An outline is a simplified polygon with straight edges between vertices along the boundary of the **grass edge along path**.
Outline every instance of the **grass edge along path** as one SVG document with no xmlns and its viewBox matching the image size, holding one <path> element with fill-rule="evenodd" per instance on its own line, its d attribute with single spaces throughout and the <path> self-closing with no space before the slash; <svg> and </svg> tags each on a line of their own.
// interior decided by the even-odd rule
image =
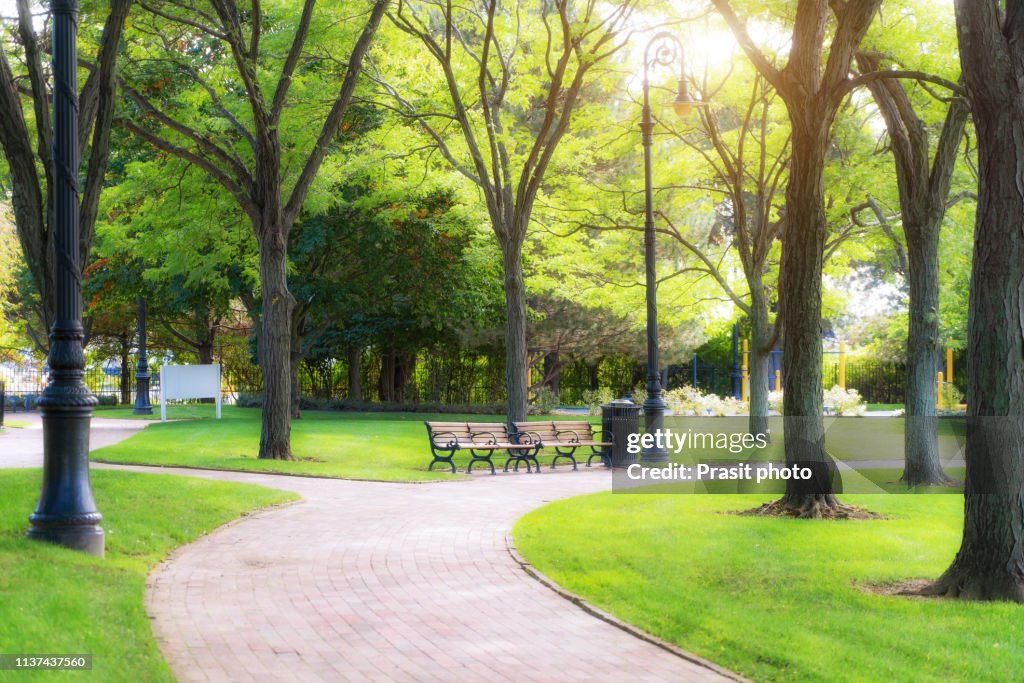
<svg viewBox="0 0 1024 683">
<path fill-rule="evenodd" d="M 106 557 L 102 559 L 25 538 L 27 518 L 38 498 L 40 470 L 36 469 L 4 470 L 0 477 L 0 596 L 0 653 L 92 654 L 92 671 L 47 672 L 0 671 L 0 681 L 62 680 L 145 681 L 174 681 L 172 675 L 157 646 L 144 605 L 147 574 L 177 548 L 189 543 L 223 525 L 259 510 L 299 499 L 297 495 L 260 486 L 161 474 L 144 474 L 112 470 L 93 470 L 91 478 L 106 537 Z"/>
<path fill-rule="evenodd" d="M 514 526 L 513 539 L 516 549 L 535 569 L 596 607 L 655 636 L 756 681 L 940 681 L 957 680 L 990 681 L 1018 680 L 1024 668 L 1024 625 L 1019 606 L 1001 603 L 974 603 L 877 595 L 863 587 L 938 576 L 958 549 L 963 499 L 948 495 L 847 495 L 843 500 L 884 513 L 888 519 L 871 521 L 816 521 L 746 517 L 729 514 L 765 502 L 762 496 L 694 495 L 637 495 L 602 493 L 553 502 L 526 515 Z"/>
</svg>

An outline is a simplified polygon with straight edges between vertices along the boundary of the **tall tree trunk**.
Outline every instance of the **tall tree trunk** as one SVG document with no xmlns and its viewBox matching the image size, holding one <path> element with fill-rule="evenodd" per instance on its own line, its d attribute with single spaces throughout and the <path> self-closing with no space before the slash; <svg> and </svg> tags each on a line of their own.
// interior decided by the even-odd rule
<svg viewBox="0 0 1024 683">
<path fill-rule="evenodd" d="M 506 327 L 506 384 L 508 393 L 507 416 L 509 423 L 526 420 L 529 399 L 527 378 L 528 362 L 528 355 L 526 329 L 526 307 L 525 286 L 522 265 L 522 243 L 516 239 L 501 244 L 503 256 L 507 320 Z"/>
<path fill-rule="evenodd" d="M 543 372 L 546 384 L 556 396 L 560 394 L 560 376 L 562 367 L 558 351 L 545 354 L 543 362 Z"/>
<path fill-rule="evenodd" d="M 209 337 L 196 347 L 199 364 L 204 365 L 210 365 L 214 363 L 214 341 L 212 337 Z"/>
<path fill-rule="evenodd" d="M 1024 278 L 1024 202 L 1021 198 L 1021 180 L 1024 176 L 1024 95 L 1021 91 L 1024 73 L 1024 15 L 1019 4 L 1005 15 L 1005 27 L 998 3 L 991 0 L 957 0 L 956 8 L 960 55 L 976 130 L 980 174 L 968 319 L 968 426 L 966 446 L 965 516 L 962 544 L 951 566 L 931 589 L 933 593 L 968 599 L 1024 601 L 1024 366 L 1024 292 L 1020 286 Z"/>
<path fill-rule="evenodd" d="M 380 355 L 381 361 L 381 367 L 378 379 L 378 393 L 380 401 L 388 403 L 394 401 L 394 385 L 395 357 L 393 352 L 387 351 L 382 351 Z"/>
<path fill-rule="evenodd" d="M 120 373 L 119 375 L 120 403 L 124 405 L 129 405 L 132 403 L 131 394 L 131 358 L 130 352 L 131 344 L 131 336 L 125 336 L 120 338 Z"/>
<path fill-rule="evenodd" d="M 749 430 L 750 434 L 769 434 L 768 408 L 770 388 L 774 381 L 769 372 L 770 351 L 766 350 L 772 336 L 770 332 L 762 336 L 755 332 L 752 336 L 752 346 L 750 351 L 749 370 L 749 397 L 750 403 Z"/>
<path fill-rule="evenodd" d="M 362 401 L 362 393 L 360 367 L 362 352 L 362 348 L 352 343 L 348 348 L 347 377 L 348 375 L 348 399 L 355 401 Z"/>
<path fill-rule="evenodd" d="M 287 286 L 287 240 L 280 226 L 268 226 L 263 230 L 259 246 L 259 261 L 262 295 L 262 332 L 259 349 L 260 363 L 264 380 L 264 391 L 259 459 L 293 459 L 290 444 L 291 422 L 291 380 L 290 359 L 292 312 L 295 302 Z"/>
<path fill-rule="evenodd" d="M 600 361 L 596 361 L 587 365 L 588 372 L 589 386 L 590 389 L 595 391 L 600 388 L 600 379 L 599 375 Z"/>
<path fill-rule="evenodd" d="M 904 225 L 907 243 L 910 296 L 905 399 L 905 468 L 900 480 L 910 486 L 929 485 L 947 485 L 953 482 L 943 471 L 939 458 L 936 411 L 936 388 L 939 318 L 939 278 L 938 257 L 940 216 L 934 225 L 925 226 L 909 224 Z"/>
<path fill-rule="evenodd" d="M 769 318 L 768 306 L 763 295 L 763 285 L 758 277 L 750 281 L 751 297 L 751 340 L 749 362 L 749 434 L 769 434 L 768 413 L 769 391 L 774 379 L 769 375 L 770 348 L 774 335 L 774 328 Z"/>
<path fill-rule="evenodd" d="M 916 113 L 909 95 L 900 83 L 891 79 L 882 79 L 867 84 L 886 124 L 894 157 L 902 220 L 907 246 L 904 273 L 910 285 L 906 376 L 905 467 L 901 480 L 910 485 L 947 485 L 954 482 L 943 472 L 938 456 L 937 421 L 935 417 L 939 317 L 938 252 L 940 231 L 950 186 L 968 113 L 967 104 L 957 97 L 950 103 L 933 156 L 927 126 Z M 883 72 L 881 56 L 860 52 L 857 61 L 863 72 Z M 869 196 L 868 203 L 884 227 L 885 218 L 878 204 Z"/>
<path fill-rule="evenodd" d="M 393 382 L 393 392 L 396 402 L 401 403 L 407 402 L 408 398 L 406 391 L 413 377 L 415 370 L 416 357 L 415 353 L 395 353 L 395 358 Z"/>
<path fill-rule="evenodd" d="M 982 171 L 975 229 L 975 244 L 969 304 L 966 470 L 963 544 L 951 566 L 932 589 L 936 593 L 968 599 L 1024 601 L 1024 467 L 1024 336 L 1024 295 L 1020 284 L 1024 279 L 1024 208 L 1018 184 L 1024 173 L 1024 118 L 1021 111 L 975 111 L 978 133 L 979 167 Z"/>
<path fill-rule="evenodd" d="M 820 517 L 824 508 L 837 506 L 838 502 L 832 494 L 832 468 L 824 448 L 821 321 L 822 301 L 822 266 L 827 223 L 824 208 L 823 174 L 831 121 L 814 120 L 814 104 L 807 101 L 807 112 L 790 112 L 793 130 L 790 175 L 786 193 L 786 211 L 781 264 L 781 303 L 785 326 L 783 349 L 787 370 L 783 379 L 784 431 L 786 464 L 809 468 L 813 474 L 810 480 L 788 479 L 781 505 L 803 516 Z M 803 121 L 801 114 L 813 119 Z"/>
</svg>

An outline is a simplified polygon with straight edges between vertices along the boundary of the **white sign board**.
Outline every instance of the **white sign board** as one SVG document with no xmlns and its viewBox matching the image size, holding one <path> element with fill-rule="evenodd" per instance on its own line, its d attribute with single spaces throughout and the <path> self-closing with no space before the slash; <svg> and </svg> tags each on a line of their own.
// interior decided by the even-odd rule
<svg viewBox="0 0 1024 683">
<path fill-rule="evenodd" d="M 216 398 L 216 418 L 221 419 L 221 400 L 220 365 L 183 365 L 169 366 L 165 365 L 160 367 L 160 388 L 161 420 L 166 422 L 166 410 L 167 400 L 179 399 Z"/>
</svg>

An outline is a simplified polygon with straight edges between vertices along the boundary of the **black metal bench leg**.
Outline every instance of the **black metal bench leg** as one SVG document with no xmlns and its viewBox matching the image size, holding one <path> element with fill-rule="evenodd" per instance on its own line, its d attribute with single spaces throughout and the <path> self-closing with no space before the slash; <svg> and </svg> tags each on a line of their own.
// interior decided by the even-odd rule
<svg viewBox="0 0 1024 683">
<path fill-rule="evenodd" d="M 489 452 L 484 456 L 478 455 L 475 450 L 471 450 L 471 455 L 472 457 L 467 469 L 467 473 L 472 474 L 473 465 L 479 462 L 484 462 L 489 466 L 492 475 L 496 474 L 494 465 L 491 459 L 494 452 Z"/>
<path fill-rule="evenodd" d="M 452 474 L 458 473 L 453 461 L 456 449 L 446 450 L 442 450 L 442 453 L 447 453 L 447 455 L 439 455 L 436 448 L 432 447 L 431 449 L 433 459 L 428 467 L 428 471 L 432 471 L 433 465 L 440 462 L 449 466 Z"/>
<path fill-rule="evenodd" d="M 551 469 L 555 469 L 557 462 L 560 458 L 567 458 L 572 462 L 573 470 L 577 470 L 577 463 L 574 456 L 575 448 L 568 452 L 564 452 L 560 449 L 556 449 L 556 454 L 552 460 Z"/>
<path fill-rule="evenodd" d="M 432 471 L 434 464 L 439 463 L 443 463 L 449 466 L 453 474 L 457 473 L 457 470 L 451 458 L 437 458 L 435 457 L 428 467 L 428 471 Z"/>
<path fill-rule="evenodd" d="M 592 453 L 588 456 L 586 466 L 591 467 L 592 460 L 598 457 L 607 468 L 611 468 L 610 455 L 606 455 L 604 451 L 594 448 Z"/>
</svg>

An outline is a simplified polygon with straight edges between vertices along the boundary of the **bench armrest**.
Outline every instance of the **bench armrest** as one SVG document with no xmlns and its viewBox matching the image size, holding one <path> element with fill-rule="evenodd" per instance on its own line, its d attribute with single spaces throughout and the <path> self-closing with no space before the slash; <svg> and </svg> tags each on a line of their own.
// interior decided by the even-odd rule
<svg viewBox="0 0 1024 683">
<path fill-rule="evenodd" d="M 520 431 L 517 434 L 518 443 L 526 445 L 536 445 L 540 444 L 544 441 L 538 432 Z"/>
<path fill-rule="evenodd" d="M 578 442 L 581 440 L 580 435 L 576 430 L 560 430 L 556 432 L 556 436 L 560 438 L 562 434 L 572 434 L 575 438 L 571 441 L 568 443 Z"/>
<path fill-rule="evenodd" d="M 595 441 L 598 435 L 602 435 L 602 438 L 598 440 L 610 442 L 614 442 L 614 437 L 612 433 L 606 430 L 592 430 L 593 435 L 595 436 Z"/>
<path fill-rule="evenodd" d="M 474 443 L 478 443 L 481 445 L 493 445 L 498 443 L 497 435 L 492 432 L 474 432 L 470 434 L 470 440 Z M 490 438 L 490 441 L 482 442 L 477 442 L 476 439 L 479 436 L 486 436 Z"/>
<path fill-rule="evenodd" d="M 446 431 L 439 432 L 430 432 L 430 440 L 436 445 L 440 446 L 442 444 L 438 441 L 438 437 L 446 435 L 452 439 L 446 443 L 445 442 L 443 447 L 452 447 L 458 444 L 458 437 L 454 432 Z"/>
</svg>

